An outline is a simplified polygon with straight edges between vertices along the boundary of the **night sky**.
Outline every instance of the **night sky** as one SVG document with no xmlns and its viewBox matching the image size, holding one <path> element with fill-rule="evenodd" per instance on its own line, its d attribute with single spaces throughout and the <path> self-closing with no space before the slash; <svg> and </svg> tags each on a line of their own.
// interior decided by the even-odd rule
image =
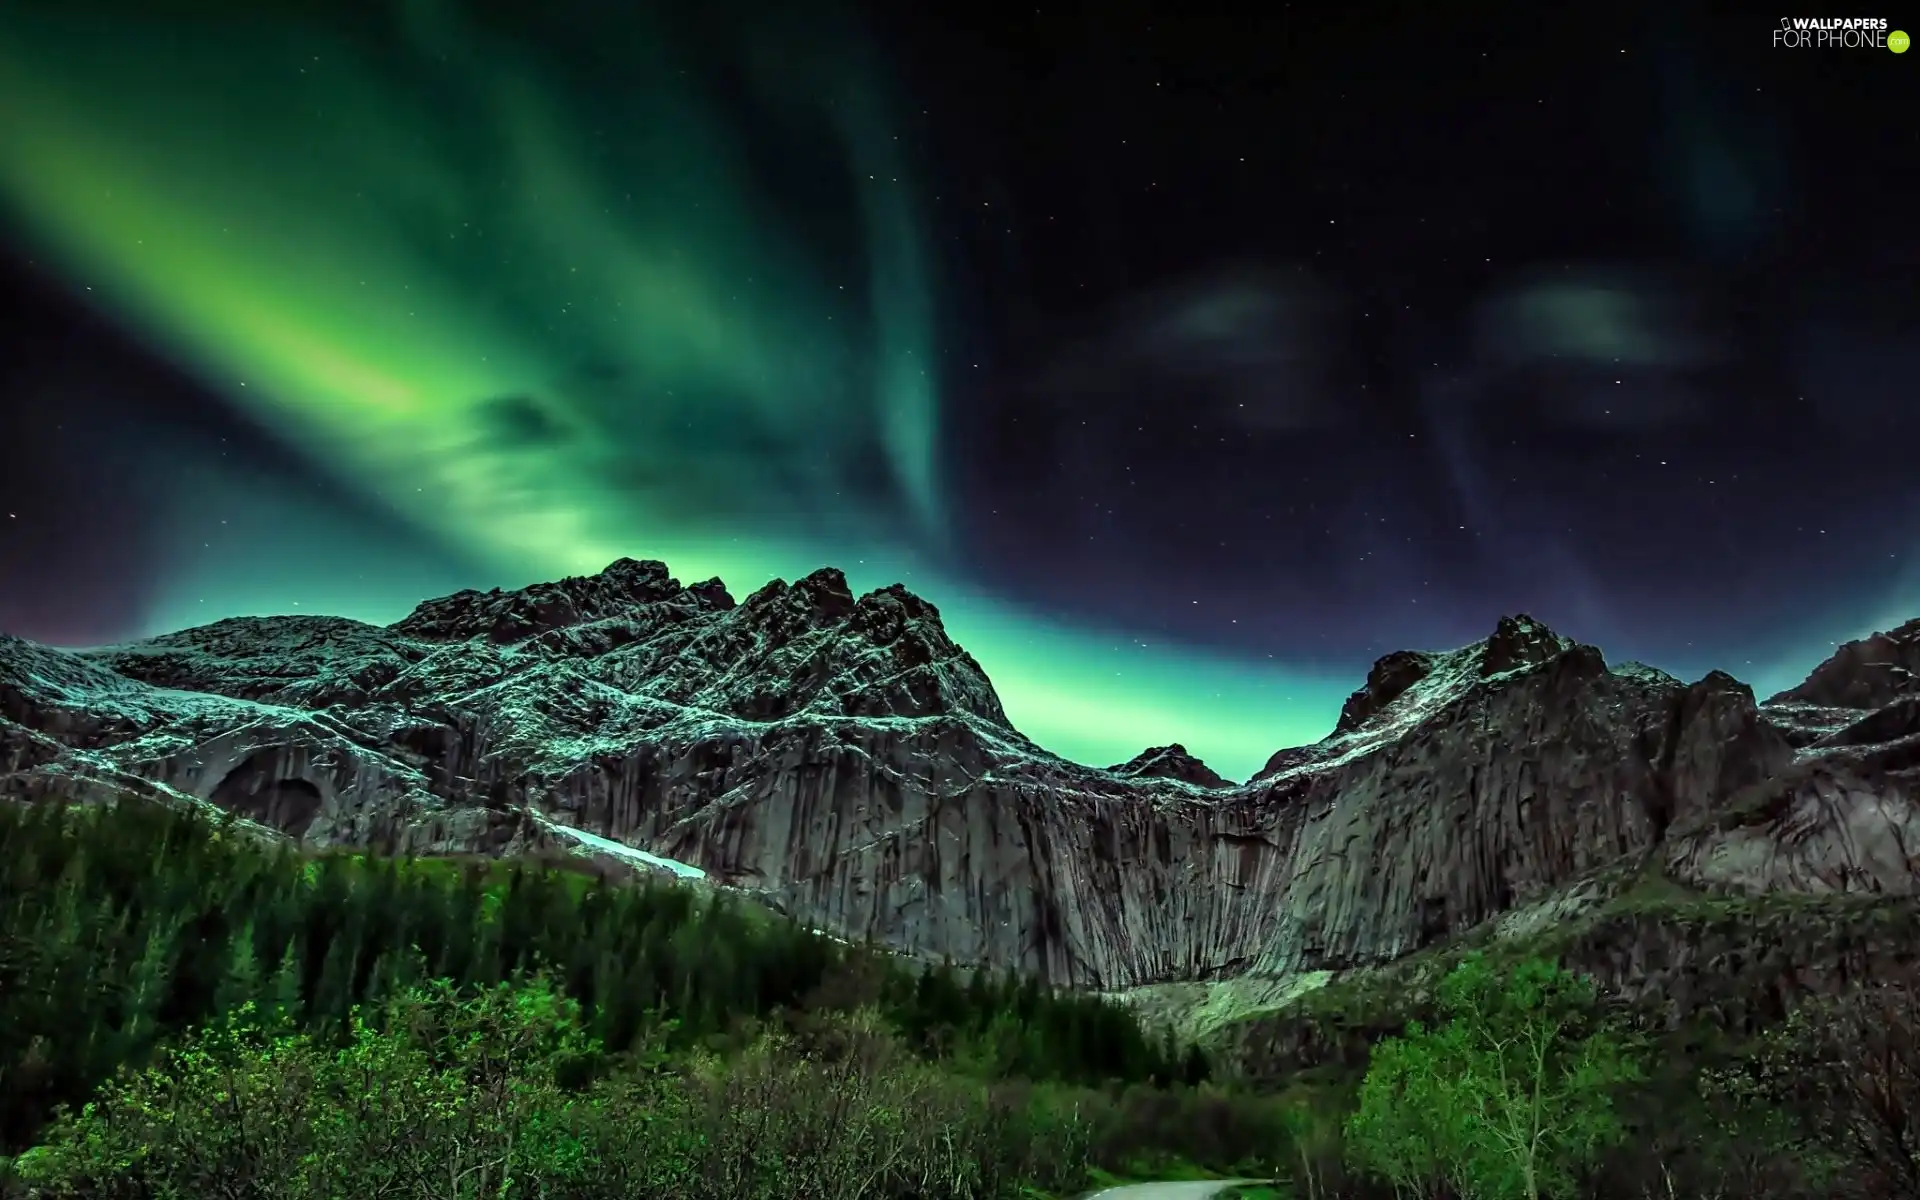
<svg viewBox="0 0 1920 1200">
<path fill-rule="evenodd" d="M 1720 666 L 1770 691 L 1794 681 L 1838 641 L 1920 612 L 1920 53 L 1772 47 L 1778 17 L 1622 3 L 1546 20 L 1539 6 L 1241 6 L 1265 16 L 1194 16 L 1207 5 L 968 6 L 699 3 L 391 4 L 65 0 L 0 6 L 0 630 L 66 645 L 102 644 L 244 613 L 327 612 L 387 622 L 426 596 L 593 571 L 620 555 L 664 558 L 684 580 L 721 574 L 737 594 L 832 563 L 862 589 L 900 580 L 937 602 L 1030 736 L 1069 757 L 1103 764 L 1173 740 L 1242 778 L 1277 748 L 1321 737 L 1373 658 L 1395 648 L 1461 645 L 1522 610 L 1583 641 L 1690 676 Z M 1920 31 L 1918 9 L 1846 14 Z"/>
</svg>

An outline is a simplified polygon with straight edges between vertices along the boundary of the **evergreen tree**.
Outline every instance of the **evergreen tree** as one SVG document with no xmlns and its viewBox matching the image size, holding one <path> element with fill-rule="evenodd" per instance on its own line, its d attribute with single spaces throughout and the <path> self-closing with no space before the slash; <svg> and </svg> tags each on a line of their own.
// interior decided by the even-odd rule
<svg viewBox="0 0 1920 1200">
<path fill-rule="evenodd" d="M 265 993 L 259 1006 L 263 1019 L 276 1026 L 300 1024 L 304 1022 L 307 1012 L 303 999 L 302 982 L 304 973 L 302 949 L 297 939 L 290 937 L 287 941 L 272 976 L 267 982 Z"/>
<path fill-rule="evenodd" d="M 950 962 L 918 972 L 875 948 L 845 948 L 794 921 L 747 911 L 738 899 L 653 881 L 615 887 L 550 870 L 356 856 L 257 841 L 239 826 L 157 804 L 133 802 L 110 806 L 0 805 L 0 1138 L 18 1145 L 57 1103 L 79 1104 L 114 1070 L 142 1058 L 156 1041 L 254 1002 L 263 1022 L 336 1031 L 356 1003 L 430 980 L 470 987 L 551 967 L 584 1005 L 584 1018 L 612 1051 L 657 1042 L 666 1027 L 679 1039 L 730 1032 L 741 1020 L 769 1016 L 837 990 L 828 1007 L 876 1006 L 911 1045 L 936 1050 L 958 1039 L 975 1054 L 991 1046 L 998 1071 L 1067 1078 L 1139 1077 L 1140 1063 L 1165 1065 L 1166 1053 L 1144 1041 L 1131 1014 L 1100 1000 L 1053 994 L 1036 982 L 972 971 L 963 981 Z"/>
<path fill-rule="evenodd" d="M 1197 1086 L 1207 1081 L 1211 1075 L 1211 1068 L 1204 1049 L 1196 1042 L 1188 1045 L 1184 1058 L 1182 1073 L 1182 1082 L 1189 1086 Z"/>
<path fill-rule="evenodd" d="M 355 999 L 352 990 L 352 981 L 357 967 L 356 948 L 346 936 L 336 935 L 328 945 L 315 986 L 309 1011 L 316 1022 L 334 1028 L 343 1028 Z"/>
<path fill-rule="evenodd" d="M 234 1012 L 245 1002 L 261 1000 L 264 989 L 263 970 L 255 949 L 253 924 L 248 921 L 232 940 L 227 969 L 222 976 L 213 1002 L 214 1012 L 224 1015 Z"/>
<path fill-rule="evenodd" d="M 176 938 L 175 930 L 163 925 L 155 925 L 147 934 L 142 954 L 132 968 L 124 992 L 124 1014 L 121 1026 L 121 1035 L 128 1054 L 137 1054 L 149 1046 L 159 1030 L 159 1018 L 166 1001 L 172 978 Z"/>
</svg>

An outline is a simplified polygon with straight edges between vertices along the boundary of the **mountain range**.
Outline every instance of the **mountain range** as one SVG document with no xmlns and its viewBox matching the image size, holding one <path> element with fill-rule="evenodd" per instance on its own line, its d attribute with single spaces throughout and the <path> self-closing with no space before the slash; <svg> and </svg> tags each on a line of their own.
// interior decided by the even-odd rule
<svg viewBox="0 0 1920 1200">
<path fill-rule="evenodd" d="M 1571 923 L 1648 880 L 1693 898 L 1850 897 L 1909 903 L 1920 887 L 1920 620 L 1841 647 L 1798 687 L 1764 701 L 1723 672 L 1688 682 L 1573 641 L 1522 615 L 1502 619 L 1485 640 L 1452 651 L 1402 651 L 1379 659 L 1322 742 L 1277 752 L 1251 781 L 1230 783 L 1175 744 L 1104 769 L 1066 762 L 1014 729 L 980 665 L 946 634 L 935 606 L 896 585 L 856 597 L 837 569 L 768 584 L 738 603 L 718 579 L 684 586 L 659 562 L 621 559 L 597 575 L 430 600 L 388 627 L 316 616 L 237 618 L 129 644 L 71 651 L 0 635 L 0 796 L 88 801 L 129 794 L 217 807 L 312 846 L 374 846 L 413 854 L 577 855 L 611 871 L 660 871 L 750 893 L 822 931 L 924 957 L 1029 972 L 1061 986 L 1122 992 L 1211 981 L 1275 981 L 1379 967 L 1477 931 Z"/>
</svg>

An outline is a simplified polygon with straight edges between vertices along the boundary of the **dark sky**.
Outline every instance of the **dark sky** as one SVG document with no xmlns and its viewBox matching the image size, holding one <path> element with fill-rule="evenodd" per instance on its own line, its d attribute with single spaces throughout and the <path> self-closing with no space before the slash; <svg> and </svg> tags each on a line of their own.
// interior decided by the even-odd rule
<svg viewBox="0 0 1920 1200">
<path fill-rule="evenodd" d="M 1700 639 L 1717 647 L 1793 637 L 1824 606 L 1886 589 L 1912 526 L 1920 251 L 1907 226 L 1920 205 L 1915 132 L 1892 117 L 1920 84 L 1904 57 L 1771 49 L 1766 21 L 1584 13 L 1577 26 L 1519 15 L 1468 20 L 1429 5 L 1317 18 L 1288 5 L 1271 18 L 1199 19 L 1125 6 L 1032 20 L 989 37 L 921 31 L 920 54 L 944 45 L 963 66 L 942 77 L 936 112 L 951 114 L 965 172 L 953 192 L 992 200 L 949 231 L 978 306 L 975 327 L 995 372 L 963 409 L 977 498 L 967 507 L 984 568 L 1009 582 L 1066 553 L 1076 568 L 1027 579 L 1055 601 L 1163 618 L 1194 583 L 1317 611 L 1311 638 L 1391 642 L 1406 636 L 1381 602 L 1431 588 L 1479 618 L 1488 602 L 1545 606 L 1590 638 L 1629 636 L 1671 657 Z M 1284 623 L 1248 635 L 1312 649 Z M 1212 305 L 1224 306 L 1216 329 L 1179 329 Z"/>
<path fill-rule="evenodd" d="M 1109 675 L 1093 644 L 1161 654 L 1125 684 L 1194 714 L 1239 697 L 1228 676 L 1282 671 L 1286 729 L 1321 723 L 1377 653 L 1481 637 L 1500 613 L 1527 610 L 1579 638 L 1686 673 L 1714 666 L 1782 687 L 1840 639 L 1920 612 L 1920 400 L 1919 55 L 1771 45 L 1778 18 L 1649 5 L 1592 6 L 1562 20 L 1532 6 L 1275 6 L 1230 19 L 1176 4 L 933 10 L 910 4 L 803 26 L 736 3 L 666 11 L 642 33 L 612 6 L 559 0 L 540 21 L 440 3 L 348 26 L 307 4 L 212 18 L 213 6 L 158 6 L 151 44 L 38 8 L 15 32 L 37 58 L 0 56 L 0 100 L 21 149 L 0 163 L 0 198 L 15 215 L 0 292 L 14 318 L 0 328 L 0 629 L 59 642 L 100 642 L 225 613 L 319 606 L 386 620 L 425 592 L 546 576 L 611 547 L 729 573 L 841 558 L 906 577 L 954 614 L 1028 726 L 1072 753 L 1101 714 L 1038 715 L 1062 702 L 1021 672 L 1053 655 Z M 448 400 L 494 413 L 489 449 L 354 406 L 386 386 L 454 378 Z M 412 508 L 417 463 L 448 462 L 444 500 Z M 1216 751 L 1238 768 L 1281 739 L 1255 732 Z M 352 307 L 391 268 L 391 320 Z M 617 308 L 640 319 L 576 334 L 558 322 Z M 618 473 L 625 501 L 568 489 L 601 469 Z M 567 292 L 581 267 L 603 270 L 612 291 Z M 326 165 L 329 183 L 292 193 L 280 182 Z M 168 70 L 161 52 L 203 56 L 206 70 Z M 734 549 L 771 530 L 785 550 Z M 489 258 L 454 252 L 485 232 Z"/>
</svg>

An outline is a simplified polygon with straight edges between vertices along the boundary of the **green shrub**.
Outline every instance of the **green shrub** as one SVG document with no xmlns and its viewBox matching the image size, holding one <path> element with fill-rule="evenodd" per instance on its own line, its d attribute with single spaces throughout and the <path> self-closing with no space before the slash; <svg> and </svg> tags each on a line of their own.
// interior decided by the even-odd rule
<svg viewBox="0 0 1920 1200">
<path fill-rule="evenodd" d="M 1376 1045 L 1348 1133 L 1350 1147 L 1361 1163 L 1411 1192 L 1442 1182 L 1475 1200 L 1536 1200 L 1574 1196 L 1582 1174 L 1625 1135 L 1614 1105 L 1618 1090 L 1644 1076 L 1631 1042 L 1597 1018 L 1592 985 L 1549 963 L 1534 960 L 1498 974 L 1479 956 L 1469 956 L 1445 978 L 1439 999 L 1445 1022 L 1431 1030 L 1416 1022 L 1401 1036 Z"/>
</svg>

